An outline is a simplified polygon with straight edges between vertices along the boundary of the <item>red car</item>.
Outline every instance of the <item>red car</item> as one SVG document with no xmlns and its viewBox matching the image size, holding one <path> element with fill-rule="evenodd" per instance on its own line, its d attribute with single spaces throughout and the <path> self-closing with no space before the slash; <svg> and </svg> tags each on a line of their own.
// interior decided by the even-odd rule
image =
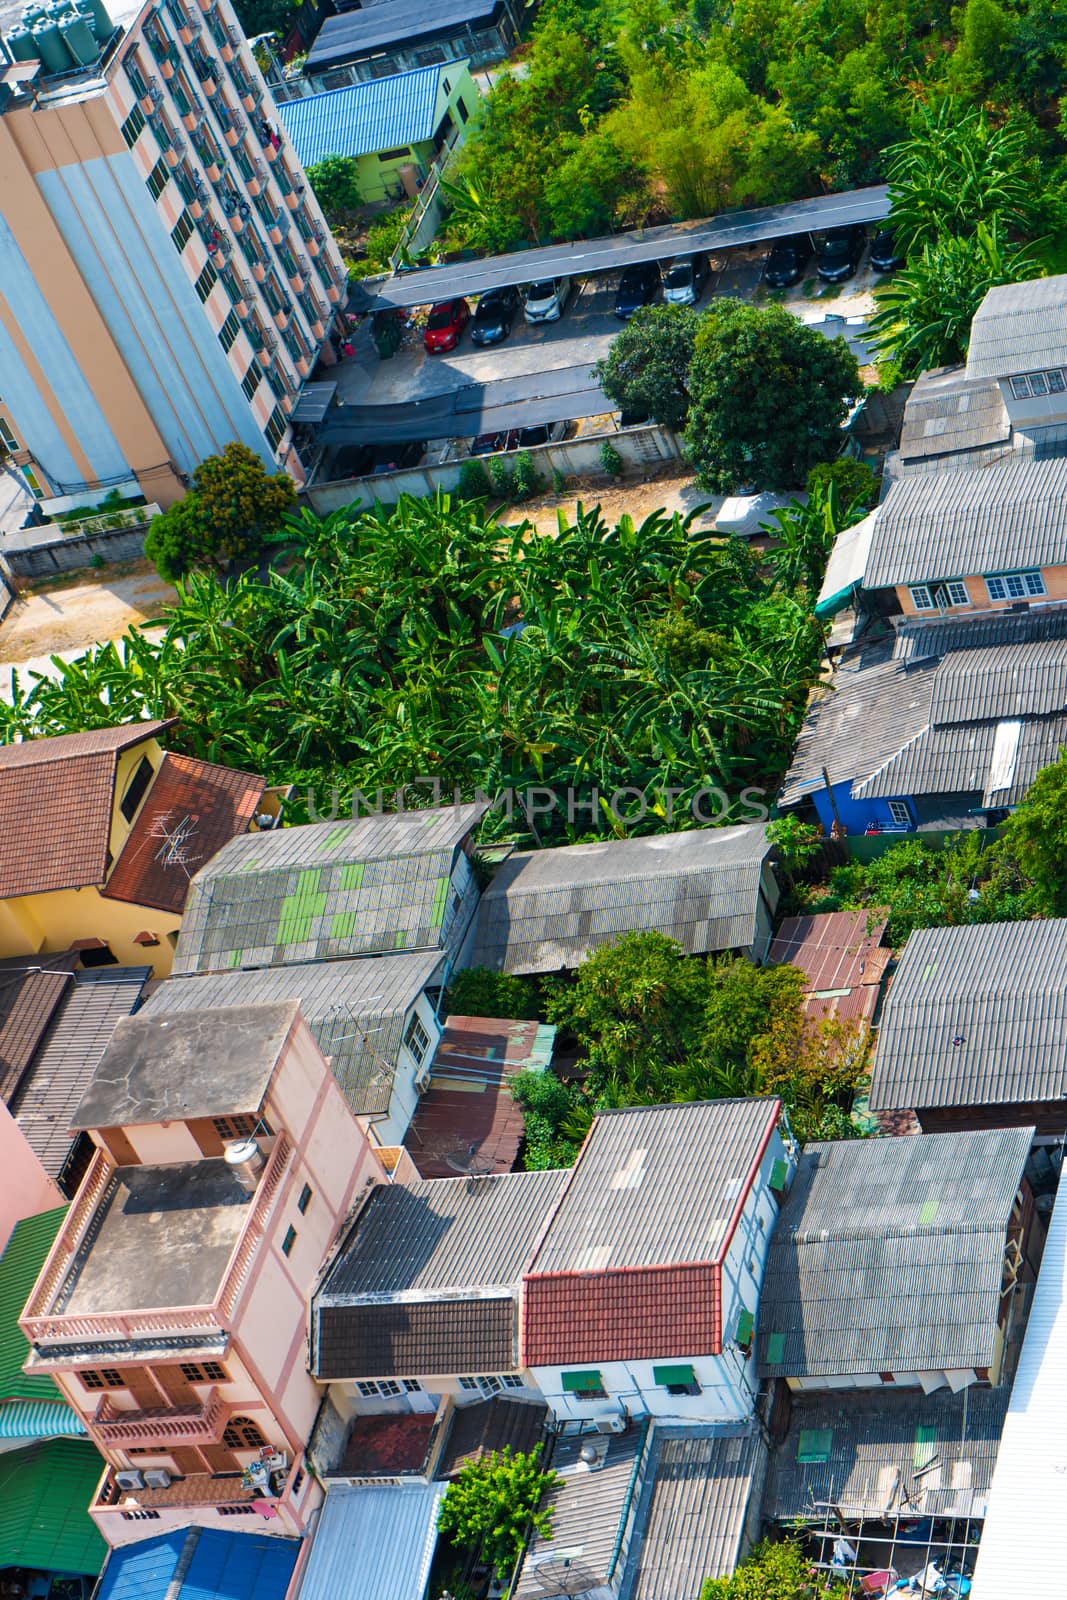
<svg viewBox="0 0 1067 1600">
<path fill-rule="evenodd" d="M 453 350 L 456 346 L 461 334 L 471 315 L 469 306 L 464 298 L 456 298 L 433 306 L 426 325 L 424 343 L 427 352 L 432 353 Z"/>
</svg>

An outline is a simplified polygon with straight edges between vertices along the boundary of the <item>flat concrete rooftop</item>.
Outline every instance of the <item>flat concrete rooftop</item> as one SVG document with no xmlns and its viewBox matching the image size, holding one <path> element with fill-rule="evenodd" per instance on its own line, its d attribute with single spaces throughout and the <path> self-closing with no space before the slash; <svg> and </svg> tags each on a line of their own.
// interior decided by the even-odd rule
<svg viewBox="0 0 1067 1600">
<path fill-rule="evenodd" d="M 75 1259 L 54 1311 L 71 1315 L 199 1306 L 212 1302 L 249 1211 L 252 1196 L 237 1182 L 222 1159 L 169 1165 L 118 1168 L 85 1243 Z"/>
</svg>

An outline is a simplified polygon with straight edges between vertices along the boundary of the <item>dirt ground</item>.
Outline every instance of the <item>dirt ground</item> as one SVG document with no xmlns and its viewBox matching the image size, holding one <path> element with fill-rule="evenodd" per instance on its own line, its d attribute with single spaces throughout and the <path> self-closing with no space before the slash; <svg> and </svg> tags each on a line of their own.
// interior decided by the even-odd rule
<svg viewBox="0 0 1067 1600">
<path fill-rule="evenodd" d="M 99 578 L 76 573 L 69 582 L 51 580 L 27 587 L 9 610 L 0 627 L 0 666 L 20 665 L 56 653 L 74 653 L 93 644 L 120 637 L 131 624 L 139 624 L 155 618 L 176 598 L 174 588 L 162 581 L 150 562 L 126 563 Z"/>
<path fill-rule="evenodd" d="M 603 520 L 610 526 L 626 513 L 638 524 L 653 512 L 663 509 L 669 514 L 677 511 L 684 515 L 698 505 L 709 504 L 709 510 L 694 520 L 694 527 L 698 529 L 710 528 L 723 499 L 697 489 L 689 472 L 679 476 L 663 476 L 644 482 L 632 482 L 617 487 L 592 484 L 579 492 L 561 496 L 547 495 L 510 509 L 501 519 L 506 525 L 514 525 L 526 520 L 533 522 L 541 533 L 555 533 L 557 525 L 557 514 L 560 509 L 573 516 L 579 499 L 587 510 L 599 504 Z"/>
</svg>

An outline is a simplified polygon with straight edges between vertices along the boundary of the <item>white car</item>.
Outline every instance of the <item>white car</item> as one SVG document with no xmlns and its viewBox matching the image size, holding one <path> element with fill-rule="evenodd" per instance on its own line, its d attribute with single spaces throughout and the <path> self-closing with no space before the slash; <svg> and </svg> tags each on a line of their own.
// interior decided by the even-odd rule
<svg viewBox="0 0 1067 1600">
<path fill-rule="evenodd" d="M 524 316 L 528 324 L 556 321 L 560 318 L 569 300 L 574 282 L 568 278 L 556 278 L 536 282 L 528 286 L 525 293 Z"/>
<path fill-rule="evenodd" d="M 699 255 L 671 260 L 663 274 L 664 299 L 667 304 L 695 305 L 701 297 L 708 275 L 708 264 L 706 256 Z"/>
</svg>

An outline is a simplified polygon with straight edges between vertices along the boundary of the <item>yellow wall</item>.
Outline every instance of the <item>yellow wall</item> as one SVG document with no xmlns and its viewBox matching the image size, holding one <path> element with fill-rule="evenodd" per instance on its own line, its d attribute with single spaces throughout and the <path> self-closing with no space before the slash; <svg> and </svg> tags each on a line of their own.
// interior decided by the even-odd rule
<svg viewBox="0 0 1067 1600">
<path fill-rule="evenodd" d="M 1067 600 L 1067 567 L 1040 568 L 1047 592 L 1045 596 L 1031 598 L 1031 604 L 1039 604 L 1047 600 Z M 1008 600 L 994 603 L 990 601 L 984 579 L 980 576 L 972 575 L 963 579 L 967 587 L 971 604 L 970 609 L 981 610 L 995 610 L 1006 609 L 1015 602 Z M 927 611 L 917 612 L 912 602 L 909 586 L 899 585 L 896 589 L 897 598 L 905 615 L 934 616 L 936 612 Z M 949 609 L 949 615 L 966 615 L 968 607 L 953 608 Z M 932 581 L 929 586 L 936 587 Z"/>
<path fill-rule="evenodd" d="M 120 753 L 117 760 L 113 799 L 113 810 L 109 846 L 113 863 L 115 861 L 132 828 L 132 822 L 127 822 L 120 809 L 120 803 L 129 782 L 142 759 L 147 757 L 152 766 L 154 779 L 162 762 L 163 750 L 158 740 L 152 738 Z M 134 817 L 134 821 L 147 800 L 152 789 L 150 784 Z"/>
<path fill-rule="evenodd" d="M 79 939 L 98 937 L 107 941 L 119 964 L 126 966 L 151 965 L 154 977 L 161 978 L 170 974 L 174 950 L 166 935 L 179 929 L 181 919 L 174 914 L 103 897 L 94 886 L 76 890 L 63 890 L 0 903 L 0 957 L 63 952 Z M 157 947 L 143 947 L 134 943 L 134 936 L 145 929 L 157 933 L 161 942 Z"/>
</svg>

